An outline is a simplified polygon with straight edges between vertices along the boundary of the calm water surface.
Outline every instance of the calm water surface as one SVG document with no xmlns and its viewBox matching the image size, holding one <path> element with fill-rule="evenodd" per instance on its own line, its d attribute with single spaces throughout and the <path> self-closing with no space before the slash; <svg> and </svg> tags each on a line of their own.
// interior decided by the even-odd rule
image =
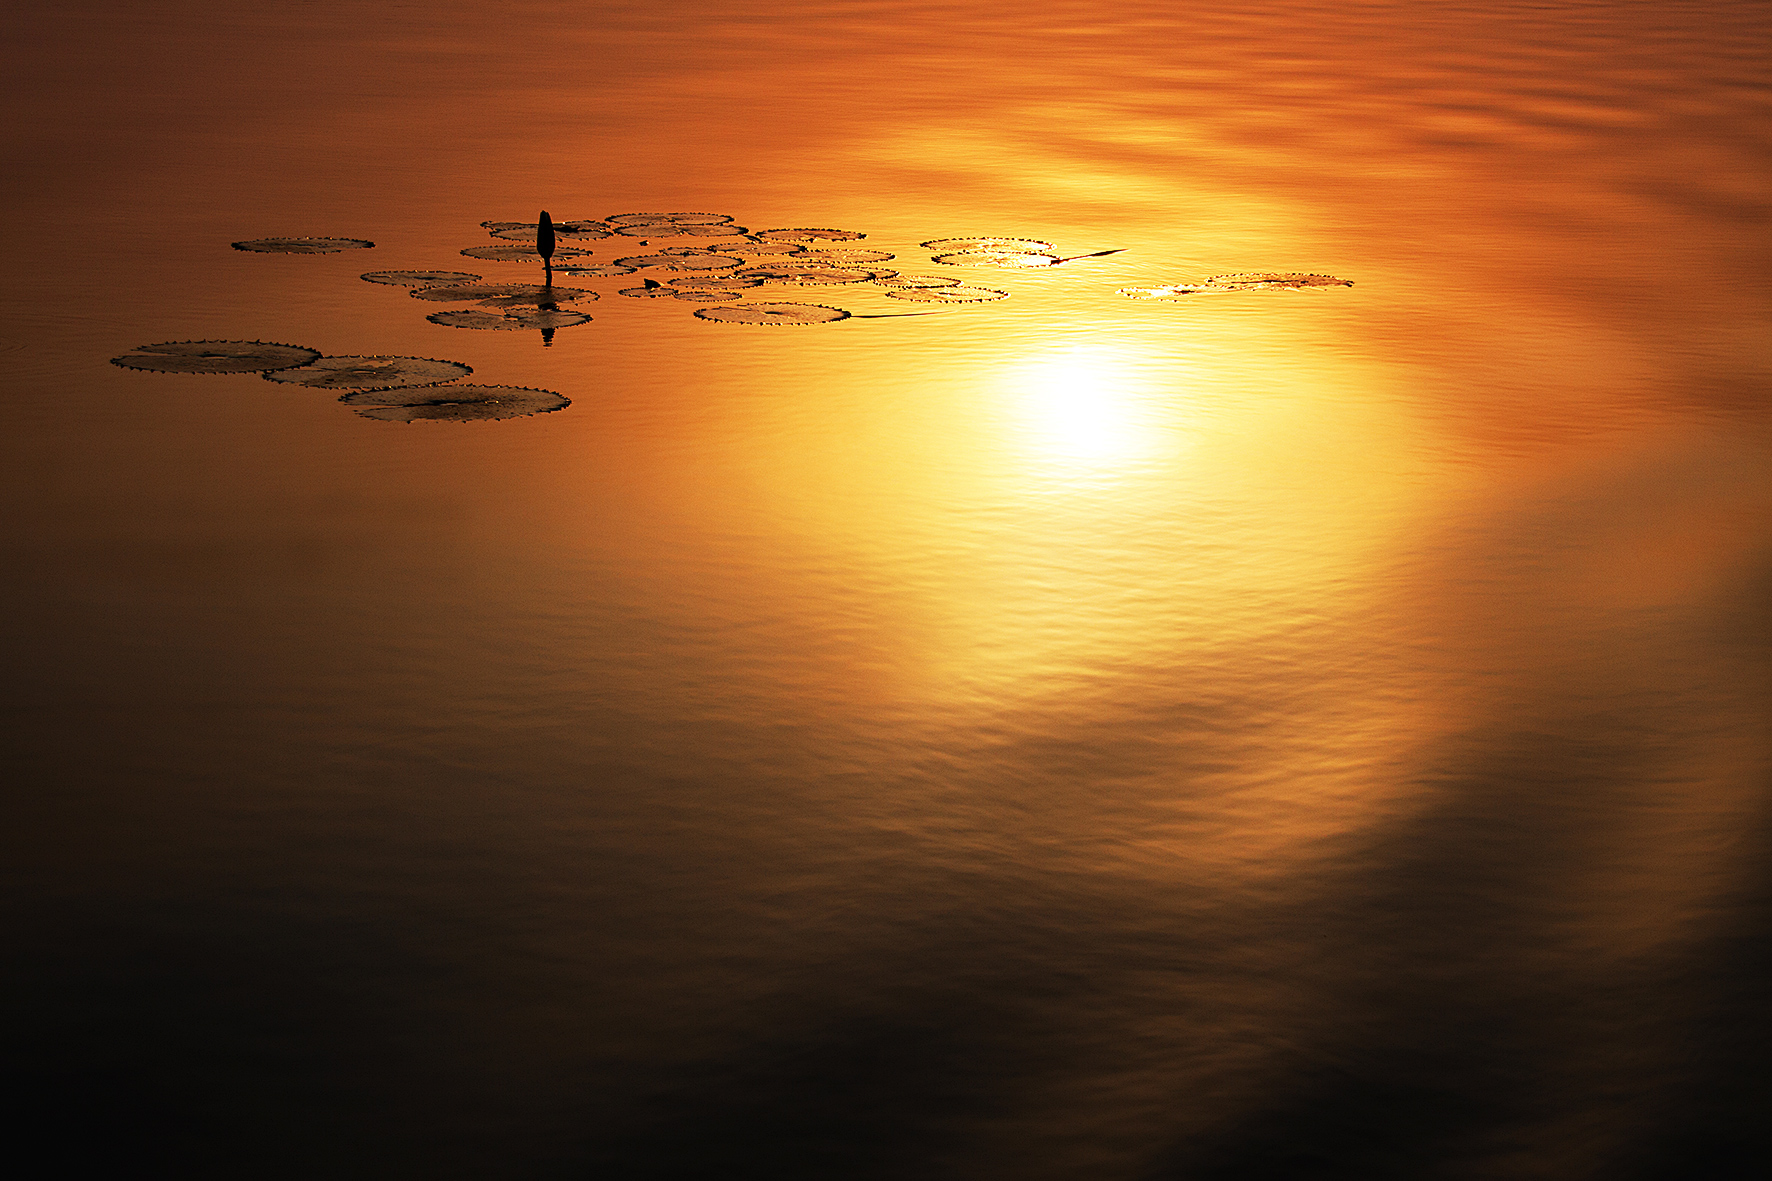
<svg viewBox="0 0 1772 1181">
<path fill-rule="evenodd" d="M 1767 1025 L 1772 415 L 1768 415 L 1768 13 L 1756 3 L 852 3 L 128 5 L 78 1 L 14 15 L 9 42 L 4 512 L 11 1064 L 61 1177 L 1053 1181 L 1696 1178 L 1751 1175 L 1766 1156 Z M 448 330 L 362 270 L 439 267 L 522 281 L 533 267 L 462 259 L 486 219 L 528 220 L 544 207 L 563 219 L 646 209 L 722 211 L 750 226 L 842 226 L 927 272 L 926 238 L 997 233 L 1120 255 L 980 279 L 1013 297 L 917 319 L 770 329 L 711 324 L 592 279 L 594 321 L 557 337 Z M 483 381 L 561 391 L 567 411 L 493 424 L 371 423 L 318 392 L 237 377 L 129 373 L 105 359 L 144 342 L 215 338 L 461 360 Z M 1342 275 L 1354 287 L 1136 303 L 1115 290 L 1267 269 Z M 376 249 L 312 257 L 236 253 L 230 241 L 276 235 L 363 236 Z M 876 313 L 913 307 L 843 290 L 786 296 Z"/>
</svg>

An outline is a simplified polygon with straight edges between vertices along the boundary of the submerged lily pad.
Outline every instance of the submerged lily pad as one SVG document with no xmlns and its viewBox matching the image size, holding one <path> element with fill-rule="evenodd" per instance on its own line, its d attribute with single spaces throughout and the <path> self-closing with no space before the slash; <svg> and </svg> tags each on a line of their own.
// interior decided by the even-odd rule
<svg viewBox="0 0 1772 1181">
<path fill-rule="evenodd" d="M 466 248 L 459 252 L 464 256 L 493 261 L 523 261 L 538 262 L 542 259 L 534 246 L 499 245 Z M 553 251 L 553 257 L 560 258 L 592 255 L 592 250 L 558 247 Z"/>
<path fill-rule="evenodd" d="M 554 392 L 523 387 L 475 385 L 454 385 L 413 390 L 364 392 L 346 395 L 339 400 L 364 417 L 384 421 L 402 422 L 425 421 L 490 421 L 553 412 L 570 405 L 568 398 Z"/>
<path fill-rule="evenodd" d="M 831 241 L 856 241 L 864 239 L 867 235 L 861 232 L 824 228 L 780 228 L 776 229 L 756 231 L 754 236 L 762 240 L 802 244 Z"/>
<path fill-rule="evenodd" d="M 506 300 L 520 300 L 525 303 L 568 302 L 598 299 L 597 294 L 591 290 L 535 284 L 481 284 L 448 284 L 417 288 L 408 293 L 414 299 L 436 302 L 465 302 L 497 299 Z"/>
<path fill-rule="evenodd" d="M 739 272 L 739 277 L 762 279 L 767 282 L 790 285 L 813 286 L 854 284 L 869 281 L 873 276 L 871 271 L 820 267 L 783 266 L 785 267 L 754 268 Z"/>
<path fill-rule="evenodd" d="M 343 250 L 373 248 L 375 244 L 371 241 L 351 238 L 305 237 L 282 237 L 233 242 L 232 247 L 237 250 L 253 252 L 298 254 L 314 254 L 338 252 Z"/>
<path fill-rule="evenodd" d="M 155 372 L 190 374 L 242 374 L 292 368 L 308 364 L 321 356 L 319 351 L 303 347 L 255 341 L 184 341 L 145 345 L 111 359 L 111 363 L 125 368 Z"/>
<path fill-rule="evenodd" d="M 924 248 L 940 252 L 955 252 L 984 250 L 1029 253 L 1049 252 L 1055 248 L 1053 243 L 1041 241 L 998 236 L 935 239 L 920 243 Z"/>
<path fill-rule="evenodd" d="M 619 265 L 636 268 L 646 267 L 668 270 L 704 271 L 734 269 L 743 265 L 743 259 L 709 253 L 695 252 L 633 256 L 616 260 Z"/>
<path fill-rule="evenodd" d="M 919 287 L 890 290 L 886 294 L 890 298 L 919 302 L 944 303 L 963 303 L 992 301 L 1007 298 L 1009 293 L 994 289 L 962 285 L 935 288 Z"/>
<path fill-rule="evenodd" d="M 329 356 L 319 358 L 304 366 L 263 373 L 264 379 L 322 389 L 380 389 L 432 385 L 456 380 L 472 373 L 471 367 L 457 362 L 411 357 L 389 356 Z"/>
<path fill-rule="evenodd" d="M 1247 288 L 1215 286 L 1208 284 L 1179 284 L 1162 287 L 1131 287 L 1119 289 L 1118 293 L 1126 297 L 1143 300 L 1173 300 L 1197 295 L 1230 294 Z"/>
<path fill-rule="evenodd" d="M 1258 273 L 1240 273 L 1212 276 L 1206 282 L 1208 286 L 1234 289 L 1293 288 L 1336 286 L 1352 286 L 1353 282 L 1332 276 L 1311 274 L 1262 272 Z"/>
<path fill-rule="evenodd" d="M 935 255 L 932 261 L 944 265 L 1007 268 L 1027 268 L 1052 266 L 1062 261 L 1056 256 L 1043 253 L 995 250 L 977 250 Z"/>
<path fill-rule="evenodd" d="M 842 309 L 827 306 L 798 303 L 759 303 L 716 308 L 699 309 L 694 313 L 698 318 L 723 323 L 766 325 L 800 325 L 833 322 L 848 318 L 850 313 Z"/>
<path fill-rule="evenodd" d="M 477 274 L 455 271 L 376 271 L 363 274 L 359 278 L 374 283 L 399 286 L 419 286 L 438 283 L 463 283 L 476 281 L 482 277 Z"/>
<path fill-rule="evenodd" d="M 476 310 L 444 311 L 425 317 L 431 322 L 444 326 L 467 329 L 511 331 L 529 329 L 554 329 L 588 323 L 593 318 L 580 312 L 535 308 L 517 308 L 500 315 Z"/>
</svg>

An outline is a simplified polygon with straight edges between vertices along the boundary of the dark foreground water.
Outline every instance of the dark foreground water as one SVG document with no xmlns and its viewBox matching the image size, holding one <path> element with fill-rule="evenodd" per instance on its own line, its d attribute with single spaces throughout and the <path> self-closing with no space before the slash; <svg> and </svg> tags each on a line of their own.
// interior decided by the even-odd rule
<svg viewBox="0 0 1772 1181">
<path fill-rule="evenodd" d="M 1759 3 L 539 3 L 133 5 L 71 2 L 9 19 L 5 285 L 0 286 L 9 1026 L 17 1153 L 46 1177 L 932 1181 L 1675 1179 L 1749 1176 L 1768 1163 L 1772 446 L 1768 406 L 1768 10 Z M 446 269 L 528 281 L 536 267 L 460 255 L 544 206 L 560 218 L 706 209 L 750 227 L 846 227 L 911 274 L 942 271 L 919 241 L 998 234 L 1117 254 L 1040 271 L 966 273 L 1011 297 L 914 319 L 878 286 L 776 292 L 858 315 L 796 328 L 717 324 L 593 277 L 592 322 L 540 335 L 450 329 L 366 269 Z M 241 376 L 143 374 L 106 363 L 139 344 L 207 338 L 458 360 L 480 381 L 558 391 L 567 410 L 489 423 L 370 421 L 322 391 Z M 1118 291 L 1254 270 L 1338 275 L 1354 286 L 1135 302 Z M 292 234 L 369 238 L 375 249 L 303 257 L 230 251 L 230 241 Z M 595 263 L 647 250 L 591 239 Z"/>
</svg>

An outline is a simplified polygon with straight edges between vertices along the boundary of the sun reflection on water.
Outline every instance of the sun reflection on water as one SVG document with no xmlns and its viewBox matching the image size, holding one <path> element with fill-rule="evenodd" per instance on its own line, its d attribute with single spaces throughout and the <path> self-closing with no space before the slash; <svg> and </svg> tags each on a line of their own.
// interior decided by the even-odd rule
<svg viewBox="0 0 1772 1181">
<path fill-rule="evenodd" d="M 1150 384 L 1128 363 L 1099 349 L 1077 347 L 1036 357 L 1010 369 L 1002 383 L 1008 416 L 1014 425 L 1018 447 L 1048 464 L 1076 473 L 1081 468 L 1093 475 L 1107 474 L 1116 466 L 1150 458 L 1158 449 L 1158 436 L 1147 402 Z"/>
</svg>

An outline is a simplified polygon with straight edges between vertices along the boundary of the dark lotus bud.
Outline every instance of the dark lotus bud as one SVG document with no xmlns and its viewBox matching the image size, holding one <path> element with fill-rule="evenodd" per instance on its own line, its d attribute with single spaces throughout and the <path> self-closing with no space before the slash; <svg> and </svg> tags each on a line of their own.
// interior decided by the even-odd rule
<svg viewBox="0 0 1772 1181">
<path fill-rule="evenodd" d="M 537 236 L 537 253 L 545 260 L 550 260 L 554 252 L 555 246 L 555 233 L 552 220 L 548 212 L 542 211 L 540 215 Z"/>
</svg>

